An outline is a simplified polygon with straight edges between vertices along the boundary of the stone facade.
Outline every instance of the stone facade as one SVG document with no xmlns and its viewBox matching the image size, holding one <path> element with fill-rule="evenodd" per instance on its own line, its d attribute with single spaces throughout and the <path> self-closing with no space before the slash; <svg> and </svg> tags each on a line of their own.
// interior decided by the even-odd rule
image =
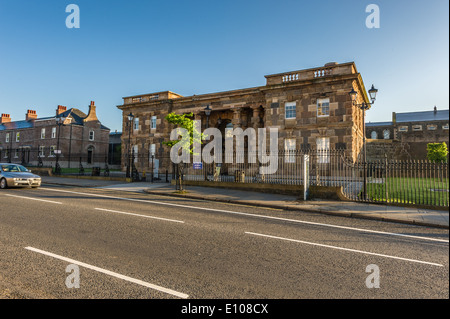
<svg viewBox="0 0 450 319">
<path fill-rule="evenodd" d="M 170 133 L 173 128 L 164 118 L 171 112 L 180 114 L 193 113 L 195 118 L 202 121 L 202 130 L 208 127 L 215 127 L 224 132 L 226 127 L 239 128 L 263 128 L 276 127 L 279 131 L 279 149 L 284 149 L 286 139 L 297 149 L 307 148 L 316 149 L 318 141 L 326 141 L 326 147 L 330 149 L 345 149 L 349 157 L 356 159 L 361 151 L 363 134 L 362 111 L 353 105 L 349 93 L 353 89 L 358 92 L 358 103 L 369 101 L 362 78 L 352 62 L 343 64 L 329 63 L 323 67 L 265 76 L 267 85 L 258 87 L 222 92 L 184 97 L 172 92 L 168 91 L 123 98 L 124 104 L 117 106 L 123 113 L 122 156 L 122 165 L 125 169 L 131 146 L 136 156 L 135 165 L 139 171 L 149 171 L 151 164 L 151 149 L 155 150 L 154 160 L 168 158 L 170 149 L 162 143 L 169 140 Z M 212 110 L 208 123 L 205 108 L 209 105 Z M 131 112 L 135 117 L 135 121 L 130 125 L 127 117 Z M 169 167 L 170 162 L 157 164 L 163 169 Z"/>
<path fill-rule="evenodd" d="M 58 156 L 58 161 L 61 167 L 79 168 L 80 161 L 84 167 L 103 166 L 106 161 L 108 155 L 109 129 L 101 124 L 96 115 L 96 106 L 92 100 L 88 115 L 75 108 L 68 109 L 64 106 L 58 105 L 55 116 L 38 118 L 35 110 L 28 110 L 24 121 L 11 121 L 8 114 L 2 114 L 0 125 L 0 161 L 5 162 L 21 163 L 30 166 L 55 166 L 58 148 L 61 152 Z M 61 125 L 57 124 L 59 119 L 65 119 Z"/>
</svg>

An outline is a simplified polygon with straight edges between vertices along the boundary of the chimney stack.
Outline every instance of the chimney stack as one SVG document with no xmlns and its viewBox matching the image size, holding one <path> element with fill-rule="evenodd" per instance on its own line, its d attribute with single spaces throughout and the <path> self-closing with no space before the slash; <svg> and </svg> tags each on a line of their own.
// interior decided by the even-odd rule
<svg viewBox="0 0 450 319">
<path fill-rule="evenodd" d="M 437 112 L 437 108 L 438 107 L 434 106 L 434 114 L 438 113 Z"/>
<path fill-rule="evenodd" d="M 0 124 L 7 123 L 11 122 L 10 114 L 3 114 L 2 112 L 1 117 Z"/>
<path fill-rule="evenodd" d="M 27 110 L 26 118 L 26 122 L 27 121 L 34 119 L 37 119 L 37 114 L 35 110 Z"/>
<path fill-rule="evenodd" d="M 90 121 L 98 121 L 98 119 L 96 115 L 96 109 L 95 102 L 91 100 L 89 108 L 89 112 L 87 116 L 84 120 L 85 122 Z"/>
<path fill-rule="evenodd" d="M 56 111 L 56 115 L 59 115 L 67 110 L 67 107 L 60 105 L 58 105 L 58 107 Z"/>
</svg>

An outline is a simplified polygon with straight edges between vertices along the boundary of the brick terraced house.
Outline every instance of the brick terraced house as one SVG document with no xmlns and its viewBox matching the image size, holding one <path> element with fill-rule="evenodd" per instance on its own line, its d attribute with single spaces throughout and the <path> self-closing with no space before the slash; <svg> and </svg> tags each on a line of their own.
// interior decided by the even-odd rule
<svg viewBox="0 0 450 319">
<path fill-rule="evenodd" d="M 54 116 L 38 118 L 36 110 L 28 110 L 24 120 L 12 121 L 9 114 L 2 113 L 0 121 L 0 162 L 21 163 L 28 166 L 35 166 L 54 167 L 57 155 L 59 156 L 59 163 L 62 168 L 78 168 L 80 163 L 85 167 L 102 166 L 108 157 L 109 129 L 100 123 L 96 115 L 96 107 L 94 101 L 91 101 L 87 115 L 75 107 L 68 110 L 66 106 L 58 105 Z"/>
<path fill-rule="evenodd" d="M 125 171 L 131 144 L 135 159 L 135 166 L 140 171 L 150 171 L 156 160 L 161 170 L 168 169 L 171 165 L 167 158 L 170 150 L 163 142 L 168 141 L 173 127 L 163 118 L 171 112 L 180 114 L 193 113 L 195 119 L 202 121 L 202 129 L 215 127 L 224 132 L 225 128 L 260 128 L 277 127 L 279 131 L 279 149 L 293 150 L 306 149 L 344 149 L 350 159 L 356 160 L 360 154 L 363 142 L 363 118 L 361 109 L 353 105 L 349 92 L 353 89 L 358 93 L 357 103 L 370 102 L 361 75 L 357 70 L 354 62 L 348 63 L 329 63 L 322 67 L 265 76 L 266 84 L 262 86 L 208 94 L 184 96 L 168 91 L 124 97 L 123 104 L 117 106 L 122 112 L 123 121 L 122 138 L 122 167 Z M 128 116 L 131 112 L 134 116 L 133 124 L 129 125 Z M 212 110 L 209 116 L 204 113 L 207 106 Z"/>
</svg>

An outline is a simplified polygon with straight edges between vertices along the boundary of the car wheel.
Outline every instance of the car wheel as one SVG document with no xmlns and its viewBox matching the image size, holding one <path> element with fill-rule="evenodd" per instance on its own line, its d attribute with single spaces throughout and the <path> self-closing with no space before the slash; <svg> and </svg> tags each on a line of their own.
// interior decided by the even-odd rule
<svg viewBox="0 0 450 319">
<path fill-rule="evenodd" d="M 0 188 L 2 189 L 6 189 L 8 187 L 7 182 L 5 178 L 2 178 L 0 181 Z"/>
</svg>

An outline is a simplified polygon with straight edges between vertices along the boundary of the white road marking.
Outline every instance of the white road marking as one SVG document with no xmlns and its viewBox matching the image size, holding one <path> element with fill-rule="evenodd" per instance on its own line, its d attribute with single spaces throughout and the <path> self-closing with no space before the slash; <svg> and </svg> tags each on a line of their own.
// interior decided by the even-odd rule
<svg viewBox="0 0 450 319">
<path fill-rule="evenodd" d="M 100 208 L 95 208 L 95 210 L 103 211 L 121 214 L 129 215 L 147 218 L 173 222 L 180 223 L 184 223 L 184 221 L 169 219 L 159 217 L 144 215 L 132 213 L 125 212 L 112 210 Z"/>
<path fill-rule="evenodd" d="M 78 265 L 82 267 L 96 271 L 105 274 L 124 280 L 152 289 L 179 297 L 185 299 L 189 297 L 188 295 L 177 291 L 166 288 L 143 281 L 130 277 L 114 272 L 85 263 L 69 258 L 65 257 L 32 247 L 25 247 L 25 249 L 32 251 L 55 258 L 61 260 L 65 261 L 69 263 Z"/>
<path fill-rule="evenodd" d="M 46 202 L 50 203 L 59 204 L 63 204 L 60 202 L 52 201 L 48 200 L 44 200 L 42 199 L 29 197 L 13 195 L 9 194 L 1 194 L 3 195 L 13 197 L 26 199 L 31 200 Z"/>
<path fill-rule="evenodd" d="M 287 241 L 305 244 L 322 247 L 334 249 L 347 251 L 351 252 L 377 256 L 389 258 L 406 261 L 425 264 L 430 265 L 442 267 L 444 265 L 435 263 L 406 258 L 388 255 L 369 252 L 365 251 L 346 248 L 328 245 L 310 242 L 293 239 L 263 234 L 250 232 L 244 232 L 247 234 L 258 236 Z"/>
<path fill-rule="evenodd" d="M 281 221 L 298 223 L 318 226 L 336 228 L 349 230 L 362 232 L 379 234 L 384 235 L 404 237 L 416 239 L 440 242 L 449 243 L 449 240 L 439 239 L 420 236 L 411 235 L 387 232 L 365 229 L 336 225 L 304 221 L 293 219 L 289 219 L 277 217 L 262 215 L 239 212 L 225 210 L 192 206 L 147 200 L 126 198 L 105 195 L 95 194 L 53 189 L 41 188 L 41 189 L 59 192 L 73 193 L 75 194 L 114 199 L 148 203 L 170 206 L 193 209 L 217 212 L 239 215 L 246 216 L 263 218 L 268 219 Z"/>
</svg>

